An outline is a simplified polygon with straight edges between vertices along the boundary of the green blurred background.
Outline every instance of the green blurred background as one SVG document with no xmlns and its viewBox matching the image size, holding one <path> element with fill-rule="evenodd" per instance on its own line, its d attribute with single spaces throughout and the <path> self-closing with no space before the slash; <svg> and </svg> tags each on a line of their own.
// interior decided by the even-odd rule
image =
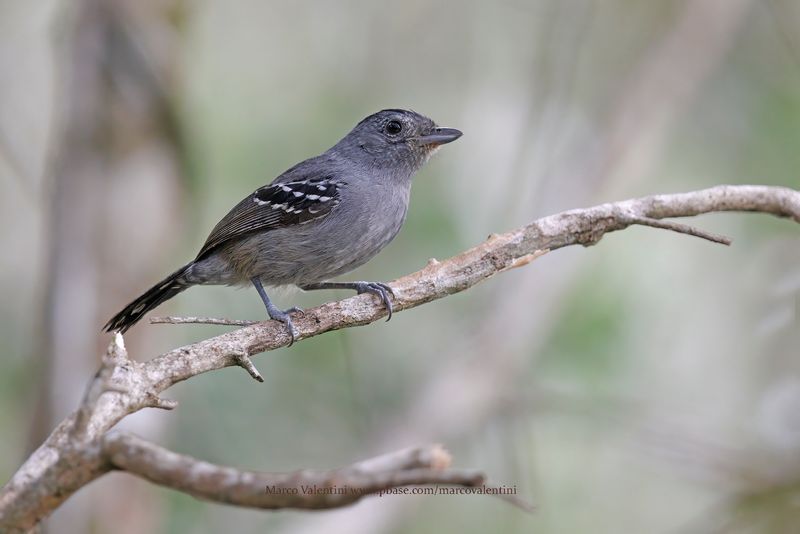
<svg viewBox="0 0 800 534">
<path fill-rule="evenodd" d="M 0 0 L 0 469 L 6 481 L 25 457 L 78 402 L 108 340 L 99 326 L 133 297 L 195 254 L 211 227 L 234 203 L 296 162 L 327 149 L 364 116 L 384 107 L 410 107 L 466 134 L 443 150 L 415 179 L 409 218 L 399 237 L 352 279 L 392 280 L 480 242 L 487 236 L 558 211 L 641 195 L 693 190 L 726 182 L 800 186 L 800 4 L 791 0 L 691 0 L 687 1 L 581 0 L 398 2 L 106 0 Z M 272 471 L 333 467 L 412 445 L 442 443 L 454 453 L 456 466 L 484 469 L 495 482 L 513 486 L 538 509 L 530 515 L 488 496 L 374 497 L 346 509 L 320 513 L 252 511 L 205 503 L 122 474 L 109 475 L 73 496 L 47 523 L 51 532 L 139 533 L 196 532 L 503 532 L 582 533 L 799 532 L 800 528 L 800 243 L 797 226 L 761 215 L 717 214 L 697 218 L 696 225 L 734 238 L 730 249 L 660 230 L 636 228 L 608 236 L 597 247 L 560 250 L 471 290 L 396 316 L 391 322 L 332 333 L 254 359 L 267 383 L 258 385 L 239 368 L 199 376 L 167 392 L 181 403 L 176 412 L 142 411 L 120 425 L 165 446 L 212 462 Z M 260 319 L 265 312 L 254 290 L 192 288 L 155 312 Z M 131 356 L 140 360 L 227 329 L 201 326 L 151 326 L 143 322 L 126 337 Z M 343 293 L 279 295 L 280 305 L 312 306 Z"/>
</svg>

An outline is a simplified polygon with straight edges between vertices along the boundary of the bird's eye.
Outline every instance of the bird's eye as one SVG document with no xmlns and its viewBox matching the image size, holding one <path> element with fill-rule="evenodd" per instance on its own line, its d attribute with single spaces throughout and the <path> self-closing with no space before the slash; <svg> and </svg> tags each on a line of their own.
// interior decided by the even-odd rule
<svg viewBox="0 0 800 534">
<path fill-rule="evenodd" d="M 385 131 L 390 135 L 395 135 L 399 134 L 402 130 L 402 125 L 399 121 L 393 120 L 387 123 L 385 127 Z"/>
</svg>

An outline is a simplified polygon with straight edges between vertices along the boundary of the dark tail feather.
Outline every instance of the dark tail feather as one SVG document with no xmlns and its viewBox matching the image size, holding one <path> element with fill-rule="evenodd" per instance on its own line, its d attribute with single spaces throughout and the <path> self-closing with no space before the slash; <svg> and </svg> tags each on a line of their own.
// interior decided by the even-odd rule
<svg viewBox="0 0 800 534">
<path fill-rule="evenodd" d="M 174 272 L 129 304 L 105 324 L 103 328 L 108 332 L 117 331 L 123 333 L 140 320 L 146 313 L 194 284 L 188 281 L 187 276 L 192 268 L 192 262 Z"/>
</svg>

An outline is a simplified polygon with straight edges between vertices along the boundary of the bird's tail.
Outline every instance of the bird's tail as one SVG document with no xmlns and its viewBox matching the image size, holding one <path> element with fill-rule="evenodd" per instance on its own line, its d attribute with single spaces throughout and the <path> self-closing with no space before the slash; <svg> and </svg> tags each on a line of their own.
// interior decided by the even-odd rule
<svg viewBox="0 0 800 534">
<path fill-rule="evenodd" d="M 189 263 L 174 272 L 133 301 L 108 321 L 103 328 L 107 332 L 117 331 L 123 333 L 140 320 L 146 313 L 194 284 L 188 279 L 193 263 Z"/>
</svg>

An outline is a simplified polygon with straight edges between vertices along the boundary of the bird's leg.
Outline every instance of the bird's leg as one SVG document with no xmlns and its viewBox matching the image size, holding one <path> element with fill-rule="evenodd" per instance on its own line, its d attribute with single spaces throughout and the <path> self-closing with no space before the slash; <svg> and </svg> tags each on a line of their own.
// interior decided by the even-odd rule
<svg viewBox="0 0 800 534">
<path fill-rule="evenodd" d="M 389 295 L 395 296 L 392 289 L 388 284 L 377 282 L 356 281 L 358 282 L 323 282 L 301 285 L 300 288 L 304 290 L 337 289 L 346 289 L 355 290 L 358 294 L 369 293 L 378 296 L 388 311 L 387 321 L 391 319 L 393 310 Z"/>
<path fill-rule="evenodd" d="M 290 315 L 291 313 L 298 312 L 302 313 L 301 308 L 293 307 L 285 311 L 279 309 L 272 303 L 263 287 L 262 283 L 259 277 L 252 277 L 251 281 L 255 287 L 261 298 L 271 319 L 279 321 L 285 324 L 291 339 L 288 346 L 292 345 L 298 335 L 298 333 L 293 324 Z"/>
</svg>

